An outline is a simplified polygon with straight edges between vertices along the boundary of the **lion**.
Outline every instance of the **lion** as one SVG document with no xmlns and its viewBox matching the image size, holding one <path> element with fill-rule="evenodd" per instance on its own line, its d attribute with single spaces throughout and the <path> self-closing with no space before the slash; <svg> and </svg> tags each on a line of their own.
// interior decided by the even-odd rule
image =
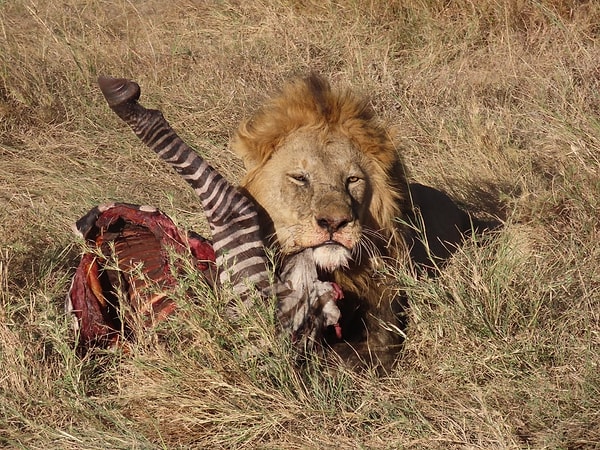
<svg viewBox="0 0 600 450">
<path fill-rule="evenodd" d="M 402 327 L 405 298 L 389 266 L 422 267 L 430 269 L 449 256 L 473 225 L 473 220 L 440 191 L 408 182 L 405 166 L 399 154 L 393 133 L 377 119 L 367 100 L 349 90 L 335 89 L 320 75 L 312 74 L 306 78 L 293 80 L 250 117 L 242 121 L 232 138 L 231 147 L 243 160 L 246 170 L 240 184 L 259 205 L 261 225 L 268 240 L 282 258 L 311 247 L 320 279 L 336 282 L 342 289 L 345 297 L 341 302 L 343 340 L 330 339 L 331 346 L 344 360 L 391 368 L 402 343 Z"/>
</svg>

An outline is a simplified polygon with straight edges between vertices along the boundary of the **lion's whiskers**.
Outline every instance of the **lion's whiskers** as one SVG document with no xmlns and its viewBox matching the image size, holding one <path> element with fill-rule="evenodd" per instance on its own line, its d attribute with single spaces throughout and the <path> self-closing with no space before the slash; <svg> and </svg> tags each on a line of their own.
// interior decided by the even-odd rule
<svg viewBox="0 0 600 450">
<path fill-rule="evenodd" d="M 363 258 L 363 253 L 369 259 L 380 257 L 383 257 L 380 250 L 374 241 L 375 239 L 380 241 L 383 237 L 380 233 L 374 230 L 365 227 L 362 231 L 363 231 L 360 239 L 357 246 L 353 250 L 353 256 L 356 262 L 360 263 Z"/>
</svg>

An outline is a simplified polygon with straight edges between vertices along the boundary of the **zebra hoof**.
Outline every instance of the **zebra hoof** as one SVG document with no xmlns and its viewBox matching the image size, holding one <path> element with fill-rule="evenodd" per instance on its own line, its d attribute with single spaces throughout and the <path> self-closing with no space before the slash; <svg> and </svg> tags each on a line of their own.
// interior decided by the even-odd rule
<svg viewBox="0 0 600 450">
<path fill-rule="evenodd" d="M 114 78 L 101 75 L 98 79 L 99 86 L 106 100 L 111 108 L 119 106 L 139 99 L 141 91 L 139 86 L 136 82 L 123 78 Z"/>
</svg>

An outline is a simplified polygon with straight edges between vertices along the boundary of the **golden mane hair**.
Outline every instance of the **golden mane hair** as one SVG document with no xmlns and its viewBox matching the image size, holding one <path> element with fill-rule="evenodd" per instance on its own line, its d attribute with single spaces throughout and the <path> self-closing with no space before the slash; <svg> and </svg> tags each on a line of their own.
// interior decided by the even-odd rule
<svg viewBox="0 0 600 450">
<path fill-rule="evenodd" d="M 395 218 L 400 216 L 407 189 L 404 167 L 388 130 L 380 125 L 366 99 L 358 97 L 349 90 L 333 90 L 325 79 L 314 73 L 306 78 L 293 81 L 284 86 L 280 93 L 269 101 L 253 116 L 241 123 L 232 141 L 232 148 L 244 160 L 248 173 L 241 185 L 259 174 L 262 166 L 278 148 L 289 134 L 299 129 L 315 129 L 326 137 L 328 131 L 342 131 L 366 157 L 372 190 L 370 213 L 379 230 L 388 237 L 395 235 Z"/>
</svg>

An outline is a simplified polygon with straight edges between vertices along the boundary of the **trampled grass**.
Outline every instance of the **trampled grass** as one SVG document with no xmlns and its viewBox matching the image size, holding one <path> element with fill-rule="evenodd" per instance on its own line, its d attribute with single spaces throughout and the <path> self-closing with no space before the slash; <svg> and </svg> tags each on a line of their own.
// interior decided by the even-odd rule
<svg viewBox="0 0 600 450">
<path fill-rule="evenodd" d="M 15 0 L 0 5 L 0 445 L 17 448 L 456 448 L 600 448 L 600 150 L 600 6 L 594 1 L 359 1 L 245 2 L 66 0 L 59 2 Z M 235 328 L 224 319 L 222 299 L 211 293 L 190 272 L 182 280 L 179 314 L 155 329 L 145 331 L 126 354 L 105 351 L 79 358 L 62 304 L 80 249 L 70 225 L 95 204 L 114 200 L 158 206 L 180 224 L 207 233 L 202 213 L 193 193 L 112 115 L 94 82 L 99 74 L 130 77 L 141 84 L 145 106 L 160 108 L 176 130 L 234 182 L 243 168 L 226 144 L 237 123 L 289 77 L 313 70 L 369 96 L 376 111 L 399 131 L 400 149 L 414 180 L 445 190 L 473 212 L 500 216 L 506 224 L 493 240 L 467 243 L 435 279 L 414 280 L 398 273 L 398 287 L 406 290 L 410 303 L 406 342 L 395 371 L 386 378 L 323 366 L 315 359 L 302 371 L 295 371 L 288 347 L 274 336 L 269 308 Z"/>
</svg>

